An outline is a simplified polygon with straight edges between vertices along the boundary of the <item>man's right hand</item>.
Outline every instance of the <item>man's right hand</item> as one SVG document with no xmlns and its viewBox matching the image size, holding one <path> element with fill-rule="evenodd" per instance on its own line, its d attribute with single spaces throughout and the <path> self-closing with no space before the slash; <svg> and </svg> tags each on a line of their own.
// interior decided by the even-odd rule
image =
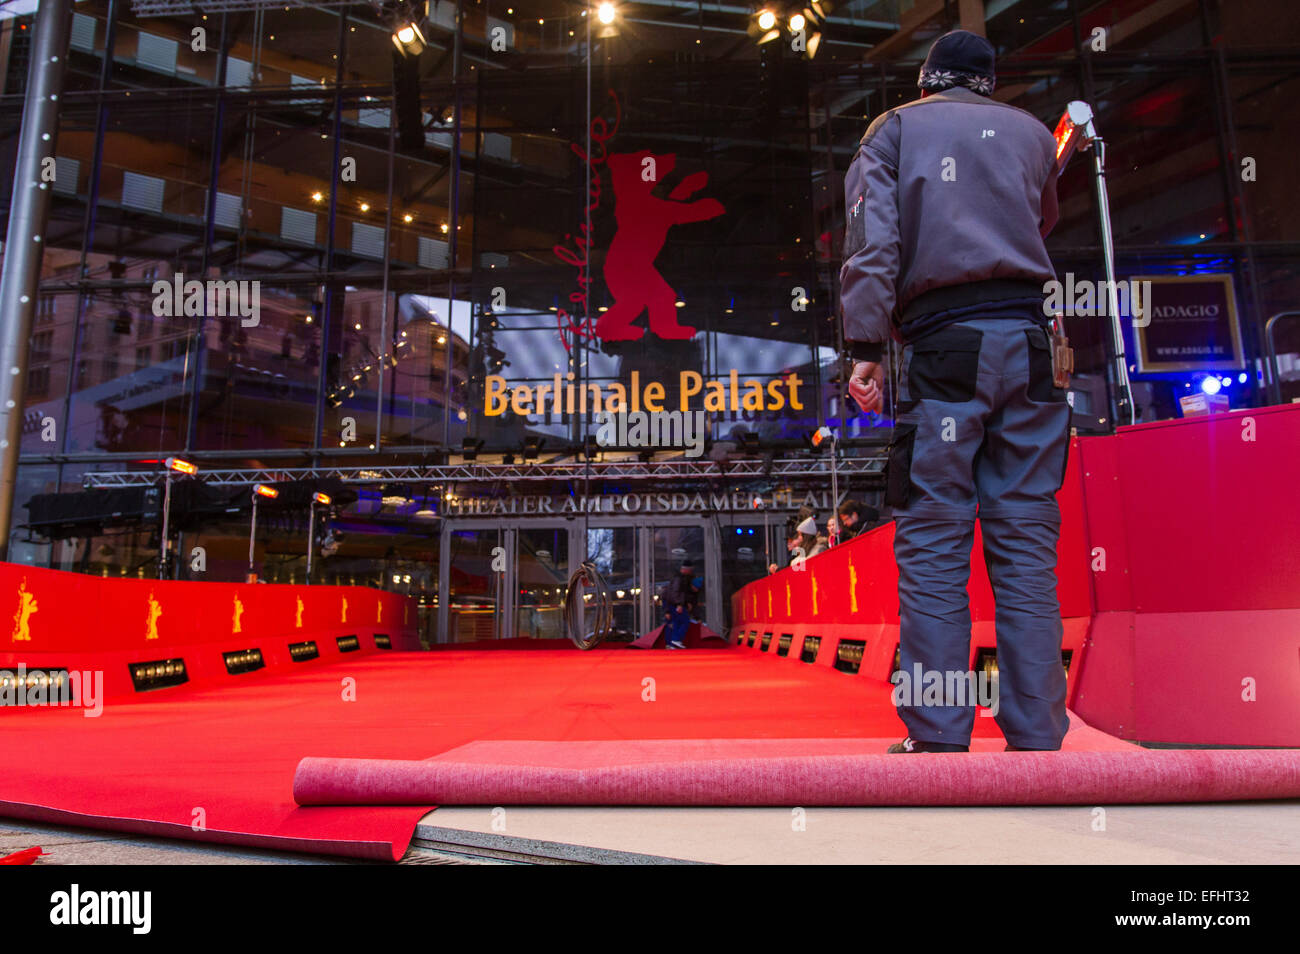
<svg viewBox="0 0 1300 954">
<path fill-rule="evenodd" d="M 879 412 L 883 406 L 884 380 L 884 369 L 880 363 L 861 361 L 855 363 L 849 382 L 849 392 L 864 413 Z"/>
</svg>

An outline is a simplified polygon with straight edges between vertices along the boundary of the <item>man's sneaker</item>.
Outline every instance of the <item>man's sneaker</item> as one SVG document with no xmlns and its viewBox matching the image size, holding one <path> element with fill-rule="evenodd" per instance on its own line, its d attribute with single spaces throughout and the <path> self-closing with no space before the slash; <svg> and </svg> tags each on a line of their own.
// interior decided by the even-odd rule
<svg viewBox="0 0 1300 954">
<path fill-rule="evenodd" d="M 969 752 L 969 746 L 947 743 L 938 743 L 915 740 L 908 736 L 901 742 L 893 744 L 887 749 L 888 753 L 946 753 Z"/>
<path fill-rule="evenodd" d="M 684 649 L 686 648 L 683 642 L 677 641 L 670 641 L 666 644 L 666 648 L 671 649 Z"/>
</svg>

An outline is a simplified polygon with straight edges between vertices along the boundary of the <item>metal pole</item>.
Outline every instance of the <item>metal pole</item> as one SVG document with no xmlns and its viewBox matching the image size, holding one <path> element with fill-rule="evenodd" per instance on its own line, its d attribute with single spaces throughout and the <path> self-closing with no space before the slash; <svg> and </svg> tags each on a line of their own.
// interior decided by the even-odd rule
<svg viewBox="0 0 1300 954">
<path fill-rule="evenodd" d="M 249 552 L 248 577 L 248 582 L 253 582 L 252 578 L 254 571 L 254 553 L 256 529 L 257 517 L 258 495 L 254 490 L 252 497 L 252 514 L 250 531 Z"/>
<path fill-rule="evenodd" d="M 36 18 L 8 220 L 3 271 L 0 275 L 0 524 L 0 560 L 7 558 L 22 433 L 29 344 L 36 308 L 44 236 L 51 194 L 50 183 L 43 179 L 44 165 L 52 166 L 58 125 L 58 101 L 62 88 L 71 21 L 71 0 L 41 0 Z"/>
<path fill-rule="evenodd" d="M 169 467 L 166 474 L 165 483 L 165 491 L 163 507 L 163 517 L 161 533 L 158 572 L 158 576 L 160 580 L 165 578 L 168 561 L 168 541 L 169 515 L 172 479 L 172 472 Z"/>
<path fill-rule="evenodd" d="M 309 505 L 309 526 L 307 556 L 306 571 L 306 583 L 310 586 L 312 579 L 313 555 L 314 545 L 315 501 L 314 499 Z"/>
<path fill-rule="evenodd" d="M 1104 166 L 1105 142 L 1098 136 L 1091 144 L 1094 158 L 1095 180 L 1105 273 L 1108 287 L 1108 306 L 1113 350 L 1114 374 L 1116 389 L 1115 425 L 1119 426 L 1123 417 L 1127 417 L 1127 423 L 1131 425 L 1136 423 L 1120 316 L 1115 270 L 1113 236 Z"/>
<path fill-rule="evenodd" d="M 838 443 L 837 439 L 833 434 L 831 444 L 832 490 L 833 495 L 831 511 L 831 518 L 836 519 L 836 527 L 835 542 L 838 543 L 841 535 L 839 525 L 838 508 L 840 500 L 838 492 L 837 465 Z M 831 537 L 828 533 L 828 542 Z"/>
</svg>

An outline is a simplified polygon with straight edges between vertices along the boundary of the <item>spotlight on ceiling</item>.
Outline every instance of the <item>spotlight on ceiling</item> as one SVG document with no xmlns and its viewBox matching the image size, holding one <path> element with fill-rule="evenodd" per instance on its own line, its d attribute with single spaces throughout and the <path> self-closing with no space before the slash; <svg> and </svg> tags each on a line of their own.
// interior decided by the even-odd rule
<svg viewBox="0 0 1300 954">
<path fill-rule="evenodd" d="M 598 18 L 600 23 L 608 25 L 612 23 L 615 18 L 615 8 L 613 3 L 609 2 L 602 2 L 598 8 Z"/>
<path fill-rule="evenodd" d="M 420 55 L 427 46 L 427 42 L 416 18 L 398 20 L 392 35 L 392 41 L 399 52 L 407 56 L 416 57 Z"/>
<path fill-rule="evenodd" d="M 765 31 L 769 31 L 775 26 L 776 20 L 776 14 L 769 10 L 765 9 L 758 13 L 757 21 L 760 28 Z"/>
</svg>

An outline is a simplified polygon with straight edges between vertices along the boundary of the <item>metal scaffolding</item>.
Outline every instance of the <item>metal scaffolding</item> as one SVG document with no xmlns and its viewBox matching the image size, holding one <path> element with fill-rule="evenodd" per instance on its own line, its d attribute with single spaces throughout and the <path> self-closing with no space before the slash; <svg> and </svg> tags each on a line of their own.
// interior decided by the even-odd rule
<svg viewBox="0 0 1300 954">
<path fill-rule="evenodd" d="M 213 14 L 255 11 L 259 9 L 286 8 L 304 9 L 337 8 L 360 5 L 360 0 L 131 0 L 132 13 L 139 18 L 171 16 L 187 16 L 193 14 Z"/>
<path fill-rule="evenodd" d="M 415 483 L 567 482 L 602 479 L 632 480 L 681 479 L 779 479 L 831 477 L 831 467 L 827 458 L 802 458 L 780 459 L 747 458 L 724 461 L 698 460 L 642 461 L 638 459 L 614 461 L 530 462 L 515 464 L 476 463 L 355 467 L 245 468 L 202 469 L 196 478 L 216 486 L 233 486 L 294 480 L 332 479 L 354 484 Z M 83 485 L 88 489 L 152 486 L 162 478 L 162 470 L 95 472 L 83 475 Z M 883 473 L 885 456 L 840 458 L 836 464 L 839 474 L 876 475 Z"/>
</svg>

